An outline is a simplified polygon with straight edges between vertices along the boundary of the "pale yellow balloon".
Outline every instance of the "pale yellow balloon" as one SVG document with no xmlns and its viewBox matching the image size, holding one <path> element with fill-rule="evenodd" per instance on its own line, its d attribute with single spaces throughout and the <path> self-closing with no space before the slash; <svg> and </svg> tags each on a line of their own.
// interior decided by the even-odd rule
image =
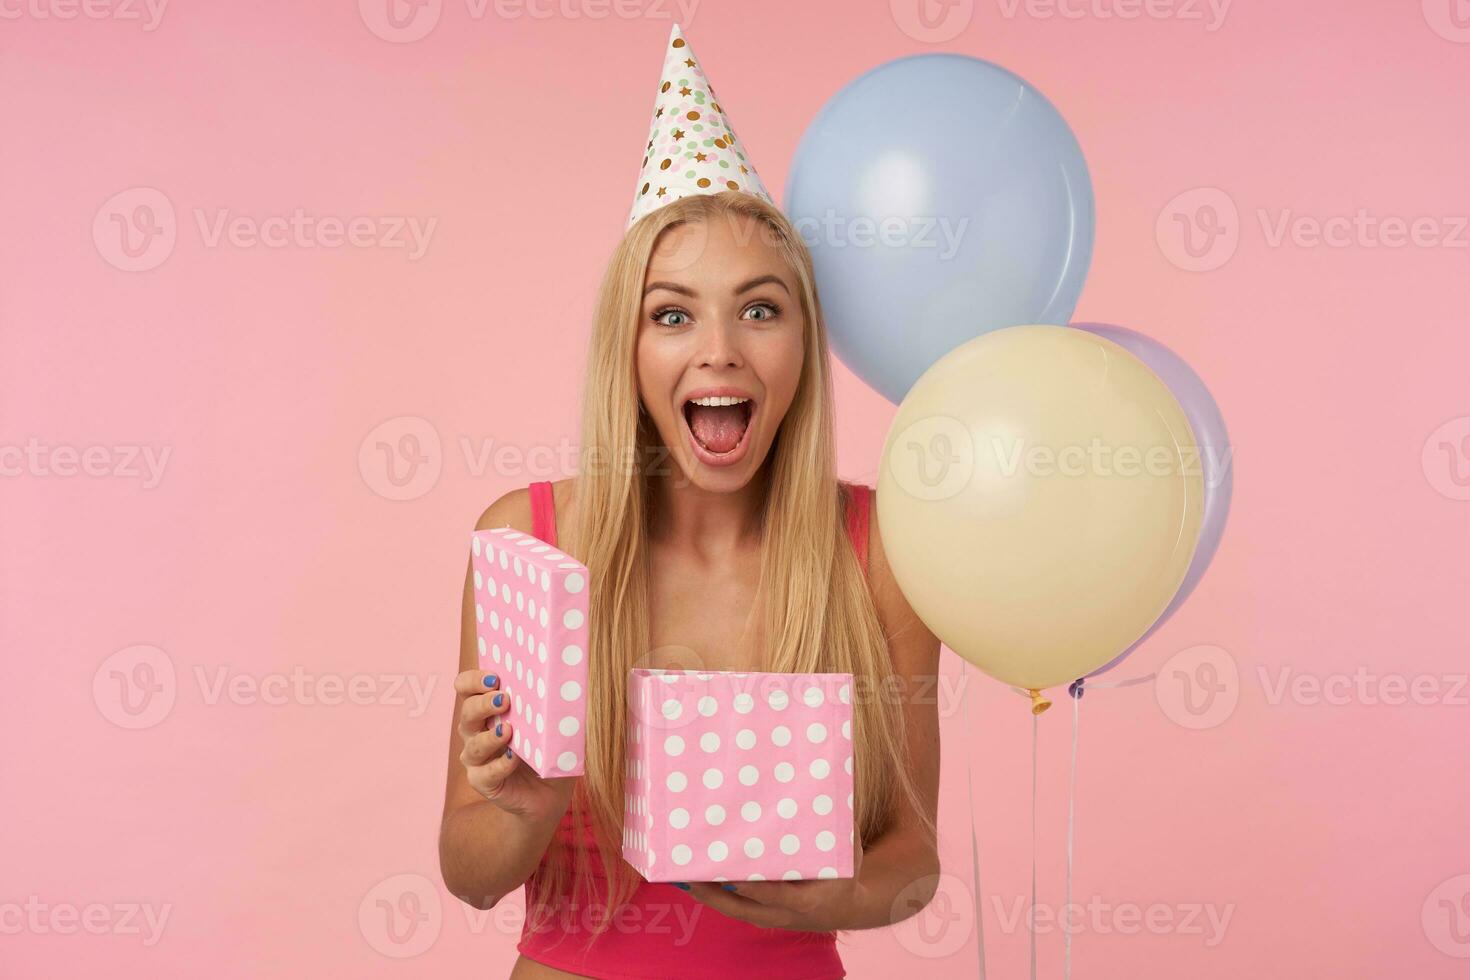
<svg viewBox="0 0 1470 980">
<path fill-rule="evenodd" d="M 898 583 L 916 613 L 947 646 L 997 679 L 1033 691 L 1069 682 L 1103 665 L 1143 635 L 1168 605 L 1185 576 L 1200 534 L 1204 482 L 1195 438 L 1183 410 L 1167 386 L 1143 362 L 1113 341 L 1065 326 L 1017 326 L 987 333 L 950 352 L 924 374 L 905 397 L 887 437 L 878 479 L 877 508 L 883 546 Z"/>
</svg>

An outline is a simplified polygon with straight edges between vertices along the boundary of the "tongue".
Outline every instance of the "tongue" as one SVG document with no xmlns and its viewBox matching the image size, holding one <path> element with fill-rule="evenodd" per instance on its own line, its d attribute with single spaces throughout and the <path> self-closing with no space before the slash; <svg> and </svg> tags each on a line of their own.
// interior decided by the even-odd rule
<svg viewBox="0 0 1470 980">
<path fill-rule="evenodd" d="M 695 436 L 705 448 L 717 453 L 728 453 L 737 446 L 745 430 L 747 424 L 744 407 L 739 405 L 712 407 L 695 405 L 690 409 L 690 426 Z"/>
</svg>

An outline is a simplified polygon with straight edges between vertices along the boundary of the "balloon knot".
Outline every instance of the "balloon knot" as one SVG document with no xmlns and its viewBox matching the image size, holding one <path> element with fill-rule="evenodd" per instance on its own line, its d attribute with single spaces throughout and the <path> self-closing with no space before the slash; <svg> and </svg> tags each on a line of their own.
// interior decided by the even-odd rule
<svg viewBox="0 0 1470 980">
<path fill-rule="evenodd" d="M 1069 685 L 1068 692 L 1073 699 L 1080 699 L 1085 692 L 1085 678 L 1078 678 Z"/>
<path fill-rule="evenodd" d="M 1031 700 L 1031 710 L 1033 715 L 1039 715 L 1046 711 L 1051 706 L 1052 702 L 1043 696 L 1039 689 L 1029 689 L 1028 693 Z"/>
</svg>

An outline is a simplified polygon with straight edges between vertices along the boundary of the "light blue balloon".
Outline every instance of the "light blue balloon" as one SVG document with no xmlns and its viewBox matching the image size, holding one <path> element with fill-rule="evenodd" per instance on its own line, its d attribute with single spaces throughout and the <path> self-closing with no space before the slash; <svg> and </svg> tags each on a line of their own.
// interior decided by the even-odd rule
<svg viewBox="0 0 1470 980">
<path fill-rule="evenodd" d="M 886 62 L 849 83 L 821 109 L 798 145 L 787 187 L 785 209 L 812 250 L 820 296 L 834 351 L 859 376 L 896 405 L 926 368 L 959 344 L 994 329 L 1032 323 L 1066 325 L 1075 309 L 1090 262 L 1094 232 L 1094 194 L 1083 154 L 1072 132 L 1053 105 L 1023 79 L 991 63 L 957 54 L 923 54 Z"/>
</svg>

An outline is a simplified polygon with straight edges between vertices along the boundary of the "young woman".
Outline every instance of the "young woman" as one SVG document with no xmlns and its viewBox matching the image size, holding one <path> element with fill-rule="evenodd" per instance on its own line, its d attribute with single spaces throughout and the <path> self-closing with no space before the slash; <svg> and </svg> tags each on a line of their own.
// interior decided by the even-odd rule
<svg viewBox="0 0 1470 980">
<path fill-rule="evenodd" d="M 613 255 L 598 301 L 586 379 L 580 475 L 507 493 L 483 512 L 477 528 L 508 526 L 548 539 L 586 564 L 591 574 L 586 776 L 543 781 L 512 753 L 506 679 L 479 670 L 470 581 L 467 577 L 441 848 L 442 872 L 450 891 L 483 910 L 525 884 L 528 916 L 512 978 L 843 977 L 834 932 L 884 926 L 917 912 L 933 895 L 939 870 L 934 835 L 939 756 L 937 711 L 924 680 L 937 672 L 938 641 L 910 609 L 886 565 L 878 531 L 868 527 L 870 489 L 836 480 L 829 353 L 808 250 L 784 215 L 751 193 L 725 191 L 676 199 L 635 223 Z M 626 673 L 631 666 L 854 674 L 855 876 L 847 879 L 648 883 L 621 860 Z"/>
</svg>

